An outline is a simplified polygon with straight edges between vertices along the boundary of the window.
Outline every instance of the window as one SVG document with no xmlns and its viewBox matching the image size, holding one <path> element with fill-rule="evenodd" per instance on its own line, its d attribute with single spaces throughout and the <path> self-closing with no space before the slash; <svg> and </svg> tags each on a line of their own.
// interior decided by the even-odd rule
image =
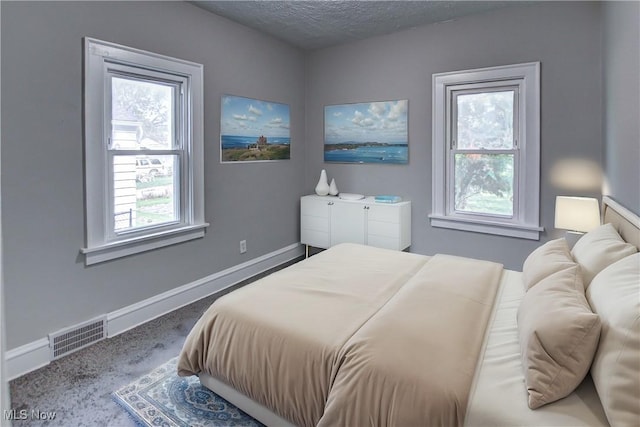
<svg viewBox="0 0 640 427">
<path fill-rule="evenodd" d="M 85 192 L 87 235 L 87 246 L 82 249 L 88 265 L 196 238 L 202 237 L 208 224 L 204 222 L 203 123 L 202 65 L 138 50 L 93 39 L 85 38 L 84 94 L 85 98 Z"/>
<path fill-rule="evenodd" d="M 539 222 L 539 62 L 438 74 L 433 75 L 433 180 L 431 225 L 441 227 L 538 240 L 541 229 Z"/>
</svg>

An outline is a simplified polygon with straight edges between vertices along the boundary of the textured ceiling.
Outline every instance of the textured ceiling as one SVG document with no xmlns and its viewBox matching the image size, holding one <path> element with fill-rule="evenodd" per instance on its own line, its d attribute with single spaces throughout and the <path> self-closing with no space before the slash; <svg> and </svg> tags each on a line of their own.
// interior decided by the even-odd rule
<svg viewBox="0 0 640 427">
<path fill-rule="evenodd" d="M 472 14 L 480 13 L 507 6 L 510 1 L 436 1 L 432 0 L 412 1 L 339 1 L 282 1 L 258 0 L 256 1 L 192 1 L 195 5 L 236 22 L 273 36 L 290 44 L 308 50 L 327 47 L 426 24 L 445 21 Z"/>
</svg>

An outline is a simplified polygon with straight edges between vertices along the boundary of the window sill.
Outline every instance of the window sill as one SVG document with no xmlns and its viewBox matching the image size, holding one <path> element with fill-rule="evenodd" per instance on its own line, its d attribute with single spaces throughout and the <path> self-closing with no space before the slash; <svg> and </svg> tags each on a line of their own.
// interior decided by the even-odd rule
<svg viewBox="0 0 640 427">
<path fill-rule="evenodd" d="M 81 253 L 85 254 L 85 265 L 91 265 L 130 255 L 147 251 L 195 239 L 204 237 L 206 228 L 210 225 L 206 223 L 191 225 L 179 228 L 119 241 L 85 248 L 81 248 Z"/>
<path fill-rule="evenodd" d="M 430 214 L 431 226 L 435 227 L 444 228 L 481 233 L 506 236 L 534 240 L 539 240 L 540 234 L 545 228 L 532 225 L 514 224 L 510 224 L 486 220 L 473 220 L 434 214 Z"/>
</svg>

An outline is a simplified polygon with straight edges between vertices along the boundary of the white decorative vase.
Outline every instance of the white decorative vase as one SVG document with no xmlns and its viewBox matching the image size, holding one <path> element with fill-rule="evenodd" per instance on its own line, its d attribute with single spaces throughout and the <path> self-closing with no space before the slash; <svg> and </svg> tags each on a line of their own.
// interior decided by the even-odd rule
<svg viewBox="0 0 640 427">
<path fill-rule="evenodd" d="M 315 191 L 317 195 L 324 196 L 328 195 L 330 189 L 329 184 L 327 178 L 326 171 L 323 169 L 321 172 L 320 178 L 315 188 Z"/>
<path fill-rule="evenodd" d="M 333 178 L 329 187 L 329 194 L 333 196 L 337 196 L 339 192 L 337 186 L 334 179 Z"/>
</svg>

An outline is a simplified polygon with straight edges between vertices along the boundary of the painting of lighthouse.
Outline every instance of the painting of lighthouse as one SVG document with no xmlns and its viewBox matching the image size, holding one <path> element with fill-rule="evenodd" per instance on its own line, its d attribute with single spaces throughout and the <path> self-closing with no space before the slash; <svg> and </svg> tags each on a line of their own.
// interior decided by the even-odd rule
<svg viewBox="0 0 640 427">
<path fill-rule="evenodd" d="M 220 145 L 222 162 L 243 162 L 285 160 L 290 159 L 290 110 L 289 105 L 280 103 L 228 95 L 223 95 L 221 103 L 221 126 Z"/>
</svg>

